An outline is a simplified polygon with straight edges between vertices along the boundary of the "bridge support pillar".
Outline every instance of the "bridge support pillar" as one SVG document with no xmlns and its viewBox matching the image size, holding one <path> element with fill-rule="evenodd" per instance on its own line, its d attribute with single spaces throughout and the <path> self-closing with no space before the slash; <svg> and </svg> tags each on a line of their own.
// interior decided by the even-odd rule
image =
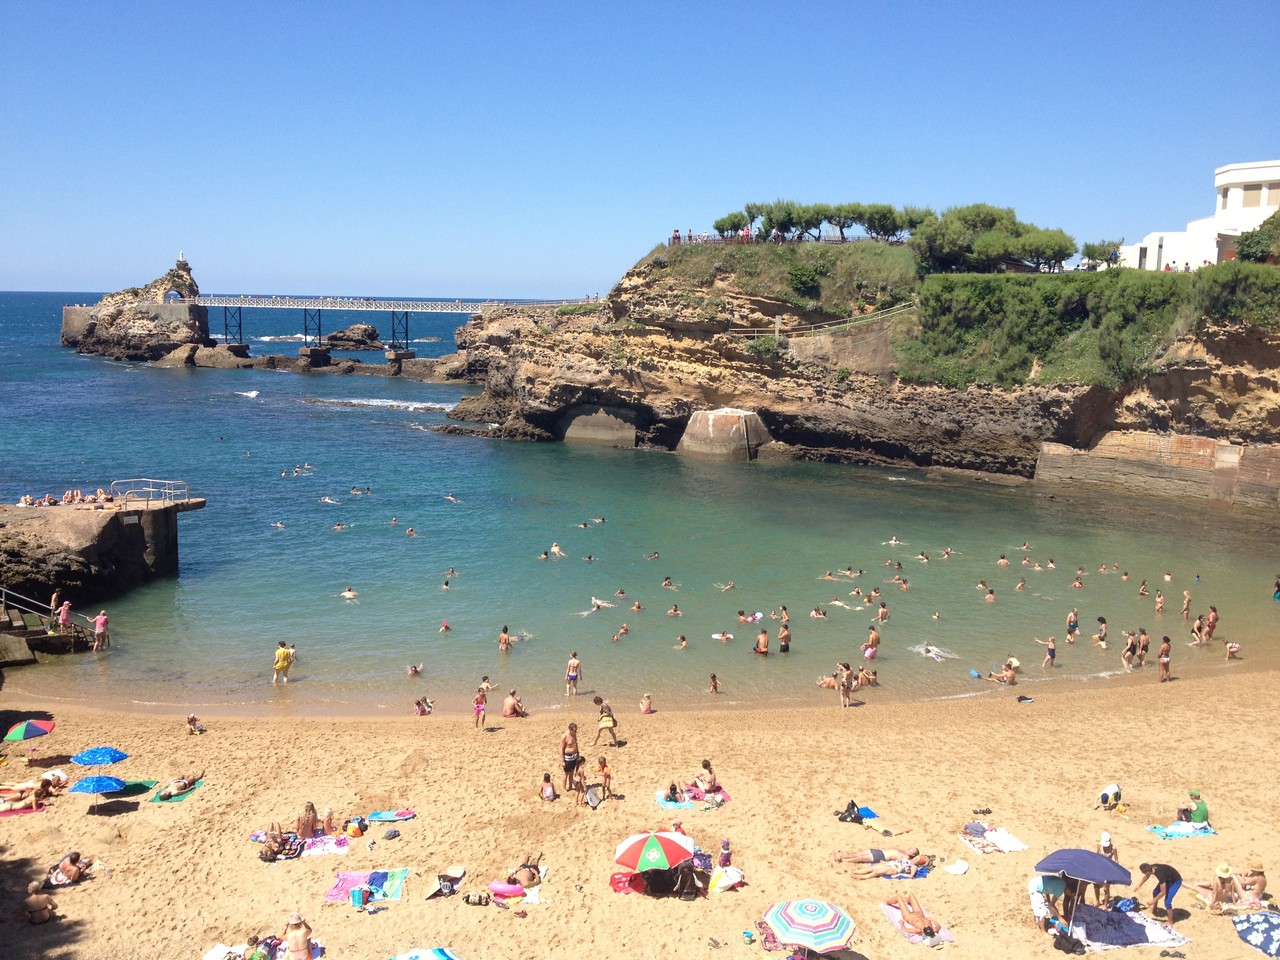
<svg viewBox="0 0 1280 960">
<path fill-rule="evenodd" d="M 329 347 L 311 347 L 305 346 L 299 349 L 299 356 L 308 361 L 308 365 L 313 368 L 329 366 L 331 361 Z"/>
<path fill-rule="evenodd" d="M 391 321 L 390 337 L 388 343 L 392 350 L 399 351 L 408 351 L 410 342 L 409 335 L 409 310 L 399 311 L 392 309 L 390 313 Z"/>
<path fill-rule="evenodd" d="M 303 312 L 304 340 L 304 347 L 321 347 L 323 340 L 321 326 L 321 308 L 312 309 L 304 308 Z"/>
<path fill-rule="evenodd" d="M 241 310 L 239 306 L 228 307 L 224 305 L 224 342 L 228 344 L 234 343 L 243 345 Z"/>
</svg>

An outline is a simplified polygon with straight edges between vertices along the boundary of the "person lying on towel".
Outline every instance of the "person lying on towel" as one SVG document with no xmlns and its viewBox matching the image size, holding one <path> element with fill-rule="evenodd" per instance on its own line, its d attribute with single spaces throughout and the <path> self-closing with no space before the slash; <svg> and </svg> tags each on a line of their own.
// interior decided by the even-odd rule
<svg viewBox="0 0 1280 960">
<path fill-rule="evenodd" d="M 79 851 L 71 851 L 47 872 L 46 886 L 53 887 L 71 885 L 81 881 L 95 862 L 92 858 L 82 859 Z"/>
</svg>

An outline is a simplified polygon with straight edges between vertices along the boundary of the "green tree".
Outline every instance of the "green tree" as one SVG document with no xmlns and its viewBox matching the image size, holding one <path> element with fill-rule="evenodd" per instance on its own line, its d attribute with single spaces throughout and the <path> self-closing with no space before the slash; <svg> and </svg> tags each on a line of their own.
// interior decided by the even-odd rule
<svg viewBox="0 0 1280 960">
<path fill-rule="evenodd" d="M 1015 255 L 1037 269 L 1047 267 L 1054 272 L 1059 272 L 1063 263 L 1077 252 L 1077 246 L 1073 238 L 1060 229 L 1049 230 L 1034 228 L 1024 232 L 1015 245 Z"/>
<path fill-rule="evenodd" d="M 1241 234 L 1236 243 L 1236 253 L 1239 260 L 1247 262 L 1264 263 L 1271 257 L 1280 257 L 1280 211 L 1276 211 L 1254 230 Z"/>
<path fill-rule="evenodd" d="M 1114 241 L 1108 240 L 1099 241 L 1095 243 L 1086 243 L 1081 248 L 1082 259 L 1098 264 L 1109 264 L 1114 266 L 1119 264 L 1120 250 L 1124 243 L 1124 237 Z"/>
<path fill-rule="evenodd" d="M 903 229 L 912 234 L 923 224 L 929 221 L 938 219 L 934 209 L 927 207 L 921 207 L 908 205 L 903 207 L 900 212 Z"/>
<path fill-rule="evenodd" d="M 828 204 L 813 204 L 796 206 L 795 227 L 802 233 L 810 236 L 815 240 L 820 239 L 822 225 L 828 221 L 833 214 L 833 207 Z"/>
<path fill-rule="evenodd" d="M 898 210 L 889 204 L 868 204 L 865 208 L 863 223 L 864 228 L 869 236 L 881 241 L 886 241 L 899 238 L 904 228 L 904 222 Z"/>
<path fill-rule="evenodd" d="M 797 214 L 797 205 L 790 201 L 779 200 L 764 206 L 762 217 L 762 231 L 767 236 L 771 236 L 775 229 L 785 237 L 789 237 L 796 228 Z"/>
<path fill-rule="evenodd" d="M 831 208 L 831 213 L 827 220 L 828 224 L 836 228 L 839 232 L 841 239 L 845 239 L 845 230 L 861 224 L 865 218 L 866 205 L 859 203 L 846 203 L 836 205 Z"/>
<path fill-rule="evenodd" d="M 743 211 L 736 211 L 718 219 L 713 223 L 713 227 L 721 237 L 736 234 L 749 224 L 747 216 Z"/>
</svg>

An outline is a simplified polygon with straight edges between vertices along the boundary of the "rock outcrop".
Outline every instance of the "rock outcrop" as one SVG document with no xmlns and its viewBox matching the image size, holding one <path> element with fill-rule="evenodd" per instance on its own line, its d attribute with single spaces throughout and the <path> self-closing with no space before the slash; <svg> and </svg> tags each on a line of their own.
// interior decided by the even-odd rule
<svg viewBox="0 0 1280 960">
<path fill-rule="evenodd" d="M 329 346 L 334 349 L 343 350 L 381 350 L 386 349 L 385 344 L 380 341 L 378 329 L 370 324 L 358 323 L 351 325 L 345 329 L 336 331 L 327 335 L 326 339 Z"/>
<path fill-rule="evenodd" d="M 130 288 L 108 295 L 92 307 L 64 307 L 61 340 L 63 345 L 75 348 L 78 352 L 125 360 L 147 361 L 158 360 L 180 347 L 192 344 L 213 346 L 209 336 L 206 308 L 172 301 L 199 296 L 199 290 L 187 262 L 181 259 L 165 275 L 140 288 Z"/>
</svg>

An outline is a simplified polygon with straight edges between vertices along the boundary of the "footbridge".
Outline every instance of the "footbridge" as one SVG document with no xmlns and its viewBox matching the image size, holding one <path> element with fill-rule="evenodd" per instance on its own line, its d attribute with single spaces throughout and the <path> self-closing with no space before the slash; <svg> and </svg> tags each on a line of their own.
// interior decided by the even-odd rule
<svg viewBox="0 0 1280 960">
<path fill-rule="evenodd" d="M 303 317 L 304 349 L 323 349 L 322 311 L 360 311 L 389 313 L 391 334 L 387 342 L 392 350 L 410 354 L 409 319 L 412 313 L 447 313 L 473 315 L 511 307 L 554 307 L 594 302 L 590 300 L 428 300 L 341 296 L 240 295 L 236 296 L 203 296 L 192 298 L 176 298 L 170 302 L 223 309 L 225 343 L 243 344 L 242 313 L 243 308 L 301 310 Z"/>
</svg>

